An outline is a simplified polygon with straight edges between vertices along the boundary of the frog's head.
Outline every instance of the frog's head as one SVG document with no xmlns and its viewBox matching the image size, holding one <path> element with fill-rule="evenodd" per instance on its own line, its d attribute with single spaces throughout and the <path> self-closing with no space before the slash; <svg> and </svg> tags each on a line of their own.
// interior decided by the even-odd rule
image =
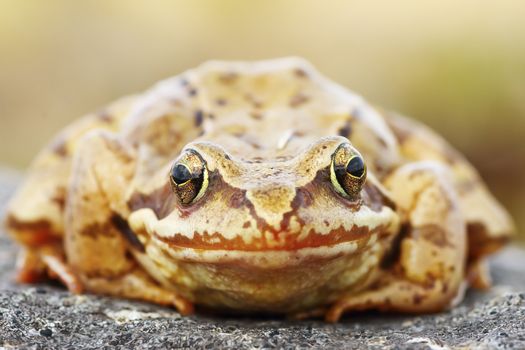
<svg viewBox="0 0 525 350">
<path fill-rule="evenodd" d="M 186 146 L 177 159 L 173 161 L 163 187 L 146 199 L 136 200 L 130 222 L 135 229 L 147 231 L 147 236 L 173 251 L 221 252 L 230 256 L 235 252 L 285 251 L 311 255 L 339 254 L 343 252 L 353 251 L 393 230 L 397 220 L 392 204 L 379 184 L 367 170 L 366 162 L 358 151 L 343 137 L 329 137 L 316 140 L 306 147 L 296 149 L 293 153 L 272 158 L 257 157 L 243 158 L 237 155 L 251 153 L 234 147 L 229 151 L 210 141 L 195 142 Z"/>
</svg>

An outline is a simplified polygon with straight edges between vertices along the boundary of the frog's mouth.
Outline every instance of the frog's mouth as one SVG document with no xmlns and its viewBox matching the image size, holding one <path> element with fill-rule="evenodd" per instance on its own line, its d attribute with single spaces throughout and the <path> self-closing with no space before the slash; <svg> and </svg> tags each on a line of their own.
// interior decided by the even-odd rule
<svg viewBox="0 0 525 350">
<path fill-rule="evenodd" d="M 324 258 L 345 255 L 360 251 L 385 237 L 391 236 L 395 229 L 392 225 L 386 225 L 387 220 L 372 226 L 361 226 L 354 224 L 348 228 L 342 227 L 321 232 L 317 232 L 311 229 L 302 234 L 292 233 L 287 230 L 271 230 L 259 231 L 248 240 L 241 234 L 233 235 L 228 231 L 228 235 L 218 232 L 210 233 L 206 232 L 186 234 L 174 230 L 175 225 L 168 225 L 166 221 L 159 220 L 151 209 L 141 209 L 130 216 L 129 220 L 131 228 L 145 244 L 150 240 L 178 259 L 203 261 L 208 259 L 212 262 L 224 259 L 232 259 L 240 254 L 244 256 L 256 257 L 273 260 L 272 264 L 284 261 L 296 260 L 301 261 L 307 258 Z M 386 209 L 384 214 L 387 218 L 390 209 Z"/>
<path fill-rule="evenodd" d="M 239 235 L 232 239 L 227 239 L 220 233 L 216 232 L 211 234 L 207 233 L 194 233 L 192 237 L 187 236 L 179 233 L 174 233 L 167 236 L 160 234 L 156 231 L 149 232 L 152 236 L 161 241 L 174 247 L 207 250 L 271 251 L 296 251 L 301 249 L 334 246 L 342 243 L 353 242 L 359 243 L 368 239 L 373 234 L 384 231 L 384 226 L 377 227 L 372 230 L 366 227 L 353 226 L 350 230 L 346 230 L 342 227 L 323 234 L 312 231 L 305 235 L 290 234 L 288 231 L 266 231 L 262 233 L 260 237 L 247 242 Z"/>
<path fill-rule="evenodd" d="M 306 262 L 312 263 L 329 260 L 357 253 L 376 248 L 375 244 L 382 235 L 377 231 L 367 231 L 359 237 L 354 237 L 345 241 L 341 239 L 334 243 L 328 237 L 323 245 L 319 240 L 318 245 L 301 245 L 297 244 L 287 245 L 271 248 L 260 248 L 256 245 L 235 246 L 232 242 L 203 243 L 197 244 L 193 242 L 185 244 L 178 234 L 171 237 L 163 237 L 155 235 L 156 240 L 159 244 L 162 250 L 176 260 L 180 260 L 214 264 L 226 264 L 230 263 L 251 265 L 259 268 L 270 269 L 280 268 L 300 265 Z"/>
</svg>

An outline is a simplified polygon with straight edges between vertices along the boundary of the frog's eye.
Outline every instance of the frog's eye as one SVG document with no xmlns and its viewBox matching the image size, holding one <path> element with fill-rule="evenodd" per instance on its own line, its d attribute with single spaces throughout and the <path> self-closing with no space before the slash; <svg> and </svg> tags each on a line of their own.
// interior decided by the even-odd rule
<svg viewBox="0 0 525 350">
<path fill-rule="evenodd" d="M 188 205 L 200 199 L 204 194 L 208 186 L 208 171 L 205 162 L 198 153 L 192 150 L 188 150 L 180 156 L 171 169 L 170 174 L 170 182 L 175 193 L 183 205 Z"/>
<path fill-rule="evenodd" d="M 344 143 L 337 148 L 332 157 L 332 160 L 330 168 L 330 175 L 331 181 L 336 191 L 342 195 L 351 199 L 355 199 L 358 197 L 366 178 L 366 165 L 361 155 L 348 143 Z"/>
</svg>

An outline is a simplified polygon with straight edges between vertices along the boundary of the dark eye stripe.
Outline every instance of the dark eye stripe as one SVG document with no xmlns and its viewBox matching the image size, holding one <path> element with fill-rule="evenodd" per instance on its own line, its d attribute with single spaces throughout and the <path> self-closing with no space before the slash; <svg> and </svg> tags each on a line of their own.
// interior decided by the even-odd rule
<svg viewBox="0 0 525 350">
<path fill-rule="evenodd" d="M 173 167 L 171 176 L 174 182 L 178 185 L 180 185 L 187 182 L 188 181 L 192 178 L 192 176 L 189 170 L 185 165 L 182 164 L 178 164 L 174 167 Z"/>
<path fill-rule="evenodd" d="M 354 177 L 359 178 L 360 178 L 364 175 L 365 171 L 365 167 L 364 162 L 362 158 L 358 156 L 356 156 L 351 159 L 347 165 L 346 169 L 347 173 Z"/>
</svg>

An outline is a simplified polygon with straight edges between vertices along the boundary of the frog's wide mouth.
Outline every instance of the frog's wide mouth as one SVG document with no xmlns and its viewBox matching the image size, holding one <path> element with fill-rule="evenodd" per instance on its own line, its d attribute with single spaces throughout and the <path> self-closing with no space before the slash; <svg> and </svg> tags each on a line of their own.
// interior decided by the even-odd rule
<svg viewBox="0 0 525 350">
<path fill-rule="evenodd" d="M 294 245 L 276 247 L 272 249 L 253 246 L 236 246 L 231 243 L 225 244 L 218 243 L 208 245 L 184 244 L 177 243 L 177 237 L 163 237 L 155 236 L 162 250 L 175 260 L 214 264 L 227 264 L 231 263 L 252 266 L 260 268 L 274 269 L 300 265 L 304 263 L 316 263 L 366 251 L 378 246 L 374 243 L 382 237 L 380 233 L 373 231 L 368 231 L 360 237 L 347 240 L 340 240 L 335 243 L 329 243 L 314 245 Z"/>
<path fill-rule="evenodd" d="M 135 212 L 128 219 L 130 227 L 144 246 L 142 252 L 147 254 L 169 256 L 174 260 L 198 263 L 247 265 L 270 269 L 297 266 L 304 262 L 317 263 L 349 255 L 359 254 L 379 248 L 381 242 L 392 235 L 396 228 L 389 220 L 391 213 L 387 207 L 380 218 L 376 217 L 376 223 L 369 221 L 370 217 L 365 217 L 363 221 L 369 224 L 361 226 L 355 222 L 347 227 L 341 227 L 320 232 L 310 229 L 295 234 L 285 230 L 256 231 L 252 236 L 235 232 L 227 232 L 223 234 L 216 232 L 212 234 L 191 232 L 186 234 L 176 231 L 182 225 L 174 225 L 173 221 L 159 220 L 152 210 L 146 208 Z"/>
<path fill-rule="evenodd" d="M 389 235 L 396 230 L 390 219 L 392 211 L 385 207 L 381 212 L 372 214 L 374 218 L 364 215 L 361 220 L 355 220 L 347 224 L 336 227 L 330 227 L 322 225 L 296 225 L 295 230 L 284 228 L 276 229 L 267 225 L 263 227 L 242 227 L 237 230 L 225 228 L 226 232 L 222 232 L 217 229 L 213 232 L 206 230 L 199 231 L 195 224 L 185 224 L 175 217 L 159 219 L 151 209 L 142 209 L 133 213 L 129 218 L 129 224 L 140 240 L 145 242 L 152 240 L 157 243 L 172 250 L 194 250 L 199 252 L 212 251 L 239 252 L 296 252 L 307 249 L 327 250 L 337 246 L 355 246 L 355 250 L 369 243 L 373 237 L 379 238 Z M 325 229 L 320 231 L 315 228 Z"/>
<path fill-rule="evenodd" d="M 256 252 L 261 251 L 296 251 L 307 248 L 318 248 L 329 247 L 344 243 L 353 242 L 359 245 L 368 240 L 372 234 L 378 233 L 384 231 L 384 227 L 380 226 L 372 230 L 368 227 L 353 226 L 349 231 L 341 227 L 323 234 L 312 231 L 305 235 L 295 234 L 285 231 L 268 231 L 262 232 L 258 238 L 253 238 L 248 242 L 244 241 L 241 235 L 236 235 L 233 239 L 225 238 L 221 233 L 215 232 L 211 234 L 207 233 L 194 233 L 191 237 L 175 232 L 169 235 L 162 235 L 155 231 L 149 232 L 154 238 L 175 248 L 187 248 L 203 250 L 216 250 Z"/>
</svg>

